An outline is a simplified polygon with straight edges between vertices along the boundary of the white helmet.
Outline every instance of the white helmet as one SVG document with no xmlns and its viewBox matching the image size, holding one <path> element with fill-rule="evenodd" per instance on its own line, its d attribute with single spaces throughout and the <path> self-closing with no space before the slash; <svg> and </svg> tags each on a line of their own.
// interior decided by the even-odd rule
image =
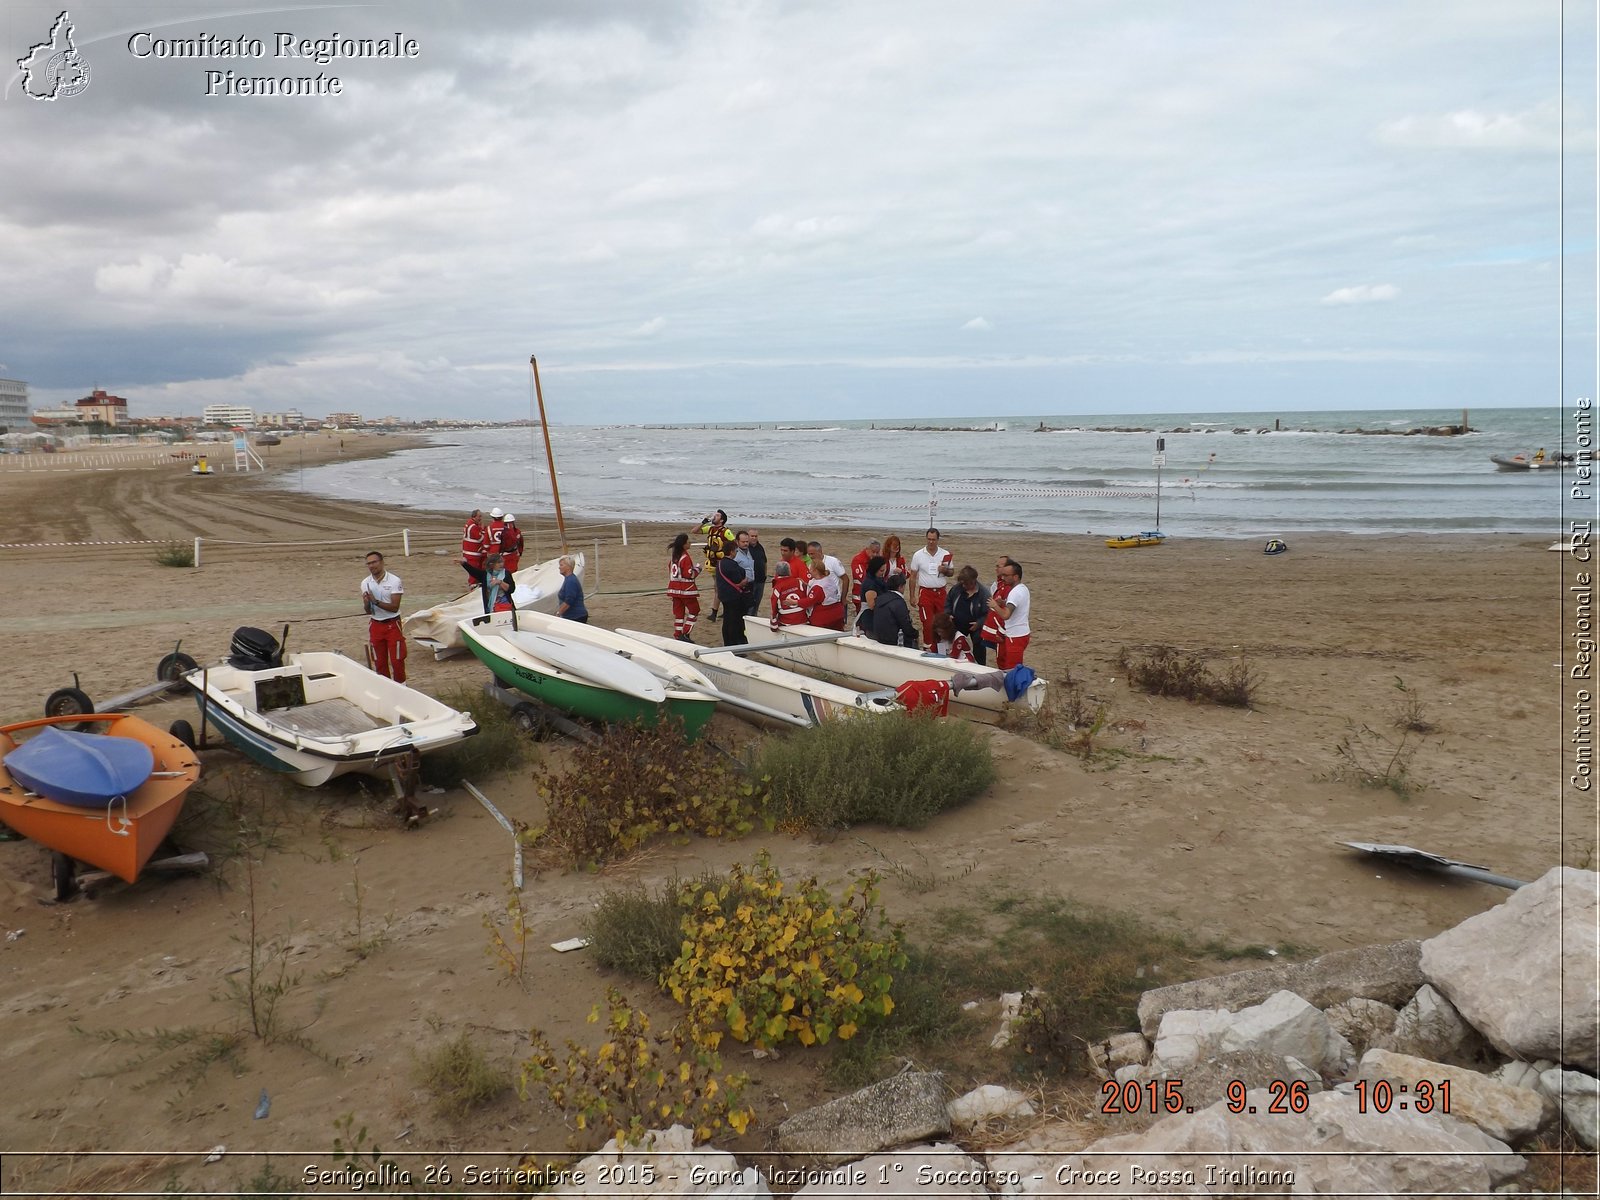
<svg viewBox="0 0 1600 1200">
<path fill-rule="evenodd" d="M 506 523 L 515 523 L 516 517 L 510 513 L 506 513 L 503 518 Z"/>
<path fill-rule="evenodd" d="M 496 507 L 491 510 L 490 515 L 492 519 L 503 519 L 503 513 L 501 509 Z"/>
</svg>

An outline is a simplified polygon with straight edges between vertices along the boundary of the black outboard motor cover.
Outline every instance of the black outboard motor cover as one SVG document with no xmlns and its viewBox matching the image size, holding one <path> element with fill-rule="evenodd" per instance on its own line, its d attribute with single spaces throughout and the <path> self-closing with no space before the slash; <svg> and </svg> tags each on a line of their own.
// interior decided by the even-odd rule
<svg viewBox="0 0 1600 1200">
<path fill-rule="evenodd" d="M 240 670 L 255 671 L 277 668 L 282 666 L 281 648 L 276 638 L 266 631 L 252 627 L 240 627 L 233 633 L 230 648 L 229 664 Z"/>
</svg>

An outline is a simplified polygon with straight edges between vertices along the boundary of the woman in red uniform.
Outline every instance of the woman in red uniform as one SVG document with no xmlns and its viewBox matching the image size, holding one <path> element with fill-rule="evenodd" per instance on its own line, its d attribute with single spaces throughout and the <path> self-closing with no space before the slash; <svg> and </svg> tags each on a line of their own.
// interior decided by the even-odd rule
<svg viewBox="0 0 1600 1200">
<path fill-rule="evenodd" d="M 823 556 L 818 555 L 812 566 L 813 577 L 808 590 L 808 604 L 811 610 L 809 623 L 817 627 L 842 631 L 845 627 L 846 607 L 839 577 L 833 574 Z"/>
<path fill-rule="evenodd" d="M 698 588 L 695 581 L 701 569 L 688 551 L 689 539 L 688 533 L 680 533 L 671 544 L 669 551 L 669 574 L 667 590 L 672 606 L 674 638 L 686 642 L 692 641 L 692 632 L 699 614 Z"/>
</svg>

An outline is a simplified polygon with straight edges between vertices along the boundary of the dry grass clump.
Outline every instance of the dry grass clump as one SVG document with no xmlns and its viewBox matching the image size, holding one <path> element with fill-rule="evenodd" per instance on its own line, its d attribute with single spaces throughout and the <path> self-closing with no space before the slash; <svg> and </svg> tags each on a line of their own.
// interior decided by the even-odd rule
<svg viewBox="0 0 1600 1200">
<path fill-rule="evenodd" d="M 417 1083 L 431 1093 L 436 1111 L 450 1119 L 462 1119 L 474 1110 L 492 1102 L 512 1089 L 513 1081 L 508 1070 L 493 1065 L 467 1032 L 455 1037 L 416 1059 L 414 1073 Z"/>
<path fill-rule="evenodd" d="M 1131 687 L 1153 695 L 1177 697 L 1232 707 L 1252 708 L 1260 685 L 1260 679 L 1243 659 L 1233 662 L 1218 675 L 1207 666 L 1204 657 L 1196 653 L 1185 653 L 1166 645 L 1157 645 L 1137 658 L 1125 647 L 1120 650 L 1116 662 Z"/>
<path fill-rule="evenodd" d="M 766 795 L 741 777 L 709 742 L 689 742 L 676 722 L 663 722 L 655 726 L 613 725 L 597 742 L 577 748 L 565 770 L 536 770 L 535 780 L 546 805 L 546 824 L 528 833 L 528 843 L 548 849 L 568 865 L 594 867 L 635 850 L 661 833 L 739 836 L 752 830 L 765 814 Z"/>
</svg>

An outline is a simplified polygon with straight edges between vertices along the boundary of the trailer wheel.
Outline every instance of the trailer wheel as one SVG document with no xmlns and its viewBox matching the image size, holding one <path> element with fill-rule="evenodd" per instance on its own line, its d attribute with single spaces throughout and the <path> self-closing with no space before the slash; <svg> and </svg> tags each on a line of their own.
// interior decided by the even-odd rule
<svg viewBox="0 0 1600 1200">
<path fill-rule="evenodd" d="M 73 859 L 58 851 L 52 851 L 51 873 L 55 899 L 59 901 L 69 900 L 77 893 L 76 872 L 76 865 Z"/>
<path fill-rule="evenodd" d="M 45 716 L 50 717 L 58 717 L 80 715 L 86 716 L 94 713 L 94 706 L 88 695 L 77 687 L 65 687 L 52 692 L 47 699 L 45 705 Z M 87 730 L 98 723 L 90 722 L 80 722 L 74 727 L 78 730 Z"/>
<path fill-rule="evenodd" d="M 198 668 L 198 663 L 189 655 L 178 651 L 165 656 L 159 661 L 156 673 L 157 680 L 164 682 L 176 682 L 185 674 Z"/>
<path fill-rule="evenodd" d="M 519 731 L 537 738 L 545 732 L 547 723 L 542 713 L 532 705 L 524 703 L 515 706 L 511 712 L 511 720 Z"/>
<path fill-rule="evenodd" d="M 197 740 L 194 728 L 189 721 L 182 719 L 177 719 L 170 724 L 168 732 L 191 750 L 197 749 Z"/>
</svg>

